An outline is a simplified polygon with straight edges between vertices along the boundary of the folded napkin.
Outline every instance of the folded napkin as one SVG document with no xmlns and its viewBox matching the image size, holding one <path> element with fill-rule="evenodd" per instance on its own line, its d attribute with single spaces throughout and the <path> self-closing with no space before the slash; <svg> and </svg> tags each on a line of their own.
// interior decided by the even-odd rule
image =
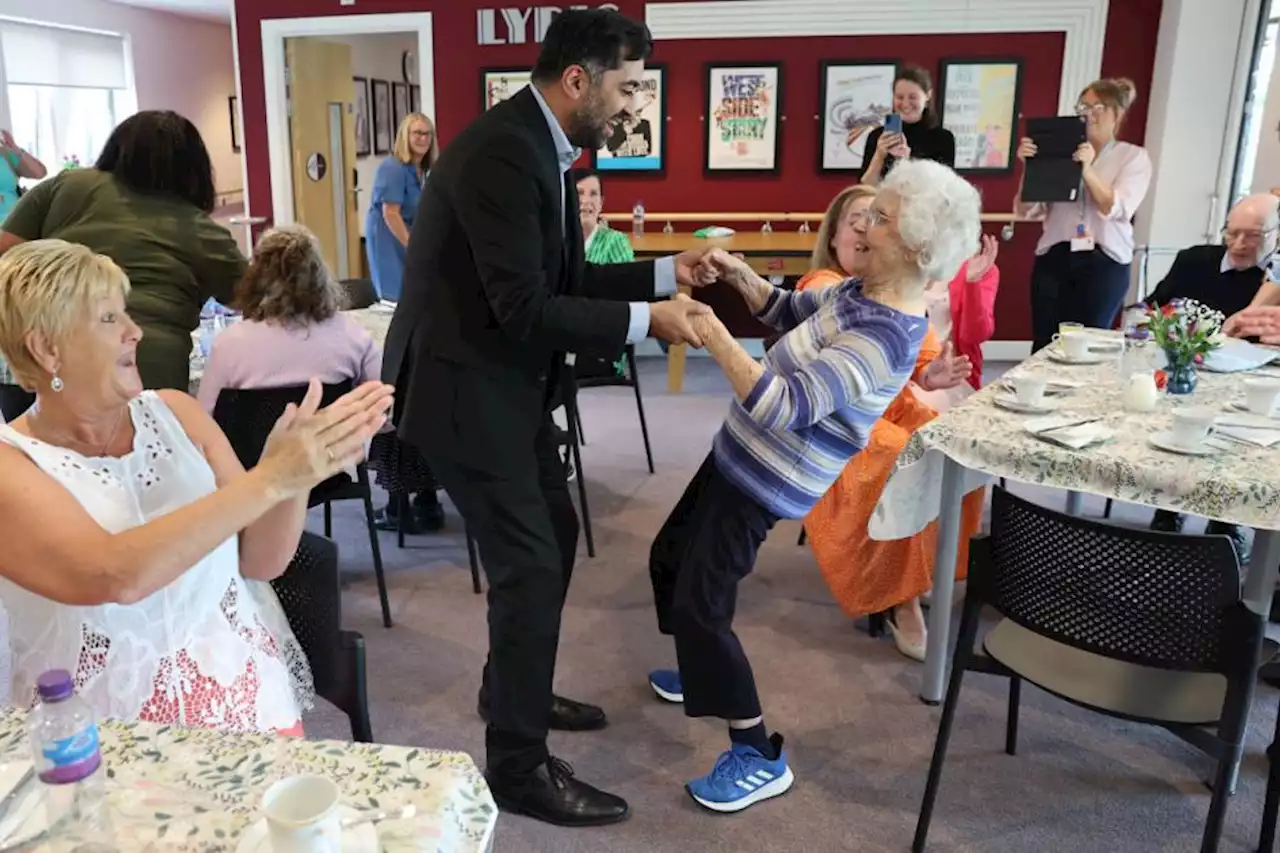
<svg viewBox="0 0 1280 853">
<path fill-rule="evenodd" d="M 1257 346 L 1245 341 L 1230 339 L 1205 356 L 1203 366 L 1207 371 L 1227 373 L 1256 370 L 1277 358 L 1280 353 L 1275 349 Z"/>
<path fill-rule="evenodd" d="M 1220 426 L 1241 427 L 1260 430 L 1280 431 L 1280 420 L 1267 416 L 1246 412 L 1230 411 L 1218 415 L 1214 422 Z"/>
<path fill-rule="evenodd" d="M 1280 442 L 1280 431 L 1274 428 L 1268 429 L 1261 429 L 1238 426 L 1230 426 L 1219 424 L 1215 429 L 1216 434 L 1228 437 L 1244 443 L 1263 448 L 1270 448 Z"/>
<path fill-rule="evenodd" d="M 1063 415 L 1051 415 L 1030 419 L 1024 423 L 1024 429 L 1036 437 L 1070 449 L 1079 450 L 1111 439 L 1115 432 L 1096 419 L 1084 419 L 1079 416 Z"/>
</svg>

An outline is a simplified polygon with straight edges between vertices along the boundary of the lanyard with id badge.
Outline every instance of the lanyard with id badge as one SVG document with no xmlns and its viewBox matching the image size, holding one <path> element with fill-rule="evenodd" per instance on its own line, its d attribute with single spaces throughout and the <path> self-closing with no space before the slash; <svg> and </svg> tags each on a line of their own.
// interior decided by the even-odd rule
<svg viewBox="0 0 1280 853">
<path fill-rule="evenodd" d="M 1071 252 L 1092 252 L 1096 246 L 1094 238 L 1089 232 L 1085 220 L 1088 201 L 1088 190 L 1084 183 L 1082 171 L 1079 195 L 1079 220 L 1075 234 L 1071 240 L 1070 245 Z M 1113 139 L 1107 143 L 1094 159 L 1094 167 L 1111 150 L 1115 143 Z"/>
</svg>

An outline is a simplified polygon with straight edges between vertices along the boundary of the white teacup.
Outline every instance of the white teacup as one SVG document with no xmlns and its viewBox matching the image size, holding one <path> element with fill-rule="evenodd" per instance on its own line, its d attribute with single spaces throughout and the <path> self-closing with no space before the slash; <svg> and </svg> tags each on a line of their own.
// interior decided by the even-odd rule
<svg viewBox="0 0 1280 853">
<path fill-rule="evenodd" d="M 1055 336 L 1063 354 L 1068 358 L 1074 360 L 1083 360 L 1089 357 L 1091 338 L 1083 329 L 1067 331 Z"/>
<path fill-rule="evenodd" d="M 274 783 L 263 796 L 262 810 L 267 822 L 273 853 L 340 853 L 342 831 L 339 787 L 331 780 L 320 776 L 292 776 Z"/>
<path fill-rule="evenodd" d="M 1265 378 L 1251 378 L 1244 380 L 1245 398 L 1246 408 L 1252 413 L 1269 417 L 1274 411 L 1277 397 L 1280 393 L 1280 380 Z"/>
<path fill-rule="evenodd" d="M 1172 438 L 1179 446 L 1191 448 L 1199 446 L 1212 430 L 1216 415 L 1216 409 L 1206 406 L 1192 406 L 1174 410 L 1173 417 Z"/>
<path fill-rule="evenodd" d="M 1017 402 L 1027 406 L 1034 406 L 1041 404 L 1047 385 L 1047 379 L 1039 375 L 1015 375 L 1011 380 Z"/>
</svg>

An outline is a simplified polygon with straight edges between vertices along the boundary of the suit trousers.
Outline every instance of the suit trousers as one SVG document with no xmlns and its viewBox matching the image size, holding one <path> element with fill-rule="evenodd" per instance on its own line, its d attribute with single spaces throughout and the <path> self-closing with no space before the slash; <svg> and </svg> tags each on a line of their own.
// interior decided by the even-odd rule
<svg viewBox="0 0 1280 853">
<path fill-rule="evenodd" d="M 489 724 L 485 734 L 488 772 L 514 777 L 533 770 L 547 759 L 547 737 L 561 616 L 577 550 L 579 522 L 569 494 L 564 465 L 554 440 L 549 412 L 543 409 L 533 440 L 515 438 L 502 448 L 482 446 L 504 428 L 471 389 L 459 390 L 459 385 L 474 384 L 474 375 L 455 365 L 429 361 L 418 369 L 438 375 L 444 381 L 430 383 L 450 399 L 467 395 L 477 404 L 442 412 L 420 445 L 438 479 L 459 510 L 477 544 L 488 581 L 489 654 L 481 693 L 486 695 Z"/>
<path fill-rule="evenodd" d="M 724 477 L 710 453 L 651 544 L 650 571 L 660 632 L 674 637 L 687 717 L 713 716 L 729 720 L 748 720 L 762 714 L 751 665 L 733 628 L 738 583 L 752 571 L 759 548 L 778 518 Z"/>
<path fill-rule="evenodd" d="M 1110 329 L 1123 306 L 1130 282 L 1130 264 L 1120 264 L 1097 248 L 1087 252 L 1071 252 L 1069 241 L 1053 245 L 1044 255 L 1036 257 L 1031 274 L 1031 300 L 1034 353 L 1050 343 L 1061 322 L 1077 322 L 1089 327 Z"/>
</svg>

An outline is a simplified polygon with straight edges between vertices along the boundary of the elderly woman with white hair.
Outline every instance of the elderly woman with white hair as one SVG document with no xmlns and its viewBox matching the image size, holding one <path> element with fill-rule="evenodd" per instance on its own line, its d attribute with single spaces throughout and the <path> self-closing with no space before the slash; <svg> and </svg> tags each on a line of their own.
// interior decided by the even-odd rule
<svg viewBox="0 0 1280 853">
<path fill-rule="evenodd" d="M 750 663 L 732 627 L 738 583 L 752 570 L 759 546 L 779 518 L 803 518 L 840 474 L 846 463 L 866 445 L 871 428 L 911 375 L 928 328 L 926 286 L 931 280 L 951 280 L 980 237 L 980 203 L 977 191 L 945 166 L 927 161 L 905 161 L 892 171 L 856 225 L 855 250 L 867 254 L 863 277 L 817 291 L 791 292 L 776 288 L 754 274 L 746 264 L 723 252 L 712 255 L 724 274 L 760 319 L 786 333 L 760 362 L 748 355 L 713 315 L 694 329 L 726 374 L 737 396 L 710 452 L 652 544 L 650 566 L 660 631 L 674 636 L 679 670 L 651 672 L 650 685 L 664 699 L 684 703 L 685 715 L 718 717 L 728 722 L 730 746 L 707 776 L 689 782 L 686 789 L 700 805 L 719 812 L 736 812 L 788 790 L 793 781 L 781 736 L 766 729 Z"/>
<path fill-rule="evenodd" d="M 36 678 L 47 669 L 68 669 L 81 695 L 104 717 L 235 731 L 302 733 L 300 717 L 311 691 L 307 664 L 268 581 L 282 574 L 297 548 L 310 490 L 363 456 L 365 442 L 385 421 L 393 389 L 373 381 L 317 412 L 321 388 L 314 380 L 302 404 L 288 409 L 272 430 L 259 463 L 246 473 L 222 432 L 195 400 L 177 390 L 143 391 L 137 358 L 141 330 L 125 311 L 129 282 L 117 263 L 82 246 L 58 240 L 36 240 L 13 247 L 0 260 L 0 351 L 23 387 L 36 393 L 35 405 L 0 430 L 0 613 L 0 657 L 9 664 L 11 679 L 2 692 L 23 707 L 33 701 Z"/>
</svg>

